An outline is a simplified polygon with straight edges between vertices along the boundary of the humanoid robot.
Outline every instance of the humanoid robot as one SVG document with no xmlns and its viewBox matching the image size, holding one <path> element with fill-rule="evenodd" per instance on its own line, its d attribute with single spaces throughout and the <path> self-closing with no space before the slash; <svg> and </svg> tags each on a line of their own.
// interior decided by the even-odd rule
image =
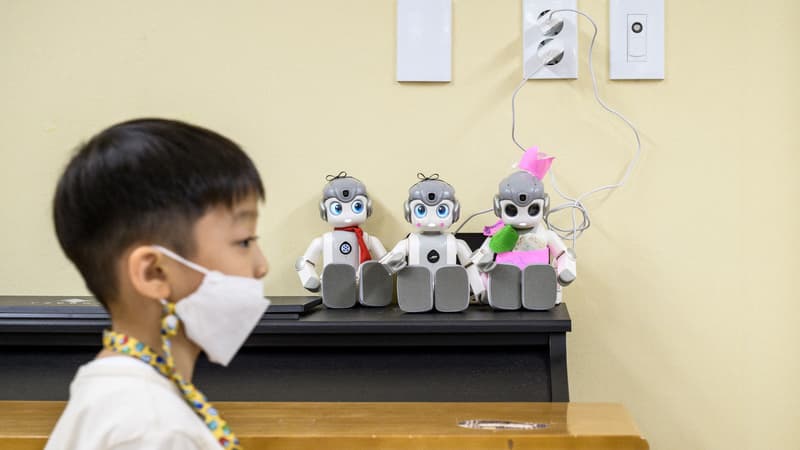
<svg viewBox="0 0 800 450">
<path fill-rule="evenodd" d="M 474 265 L 466 268 L 471 252 L 466 243 L 447 231 L 450 226 L 459 219 L 460 206 L 455 197 L 455 190 L 450 184 L 438 179 L 438 175 L 427 177 L 419 174 L 421 181 L 410 187 L 408 198 L 404 203 L 404 216 L 418 230 L 399 242 L 380 262 L 391 273 L 397 273 L 397 294 L 399 308 L 406 312 L 425 312 L 435 309 L 442 312 L 456 312 L 465 310 L 469 305 L 470 289 L 483 290 L 480 274 Z"/>
<path fill-rule="evenodd" d="M 574 252 L 566 246 L 557 234 L 547 228 L 544 219 L 549 207 L 549 200 L 541 180 L 549 168 L 552 158 L 540 158 L 535 149 L 530 149 L 520 164 L 521 170 L 511 174 L 500 182 L 498 192 L 493 201 L 493 209 L 500 222 L 491 227 L 487 227 L 484 232 L 488 237 L 480 248 L 472 255 L 471 260 L 483 272 L 488 272 L 485 292 L 479 294 L 481 300 L 486 301 L 496 310 L 516 310 L 522 308 L 533 310 L 545 310 L 553 308 L 560 300 L 561 287 L 569 284 L 576 279 L 576 260 Z"/>
<path fill-rule="evenodd" d="M 360 227 L 372 213 L 372 205 L 363 182 L 342 172 L 336 176 L 328 176 L 328 182 L 323 189 L 319 209 L 321 218 L 335 229 L 314 239 L 304 254 L 297 260 L 295 267 L 303 287 L 312 292 L 321 292 L 323 304 L 330 308 L 349 308 L 355 306 L 357 301 L 366 306 L 386 306 L 392 301 L 392 278 L 376 260 L 384 256 L 386 251 L 379 239 L 362 231 Z M 323 265 L 321 278 L 315 269 L 322 255 Z"/>
</svg>

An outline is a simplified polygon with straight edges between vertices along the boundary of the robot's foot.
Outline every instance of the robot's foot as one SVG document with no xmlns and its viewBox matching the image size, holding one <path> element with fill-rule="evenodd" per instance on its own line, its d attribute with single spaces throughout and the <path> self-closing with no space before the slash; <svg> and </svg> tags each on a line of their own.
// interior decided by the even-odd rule
<svg viewBox="0 0 800 450">
<path fill-rule="evenodd" d="M 490 273 L 487 285 L 488 299 L 490 306 L 495 309 L 502 310 L 517 310 L 521 308 L 521 271 L 517 266 L 506 264 L 498 264 Z"/>
<path fill-rule="evenodd" d="M 456 265 L 441 266 L 435 273 L 434 278 L 434 301 L 436 310 L 443 312 L 457 312 L 465 310 L 469 305 L 469 283 L 466 270 L 462 266 Z"/>
<path fill-rule="evenodd" d="M 355 269 L 348 264 L 337 264 L 333 263 L 325 266 L 321 279 L 323 304 L 329 308 L 350 308 L 354 306 L 357 300 L 357 291 L 355 277 Z"/>
<path fill-rule="evenodd" d="M 425 312 L 433 309 L 433 293 L 431 272 L 427 267 L 421 266 L 408 266 L 398 273 L 397 278 L 398 304 L 401 310 L 408 312 Z"/>
<path fill-rule="evenodd" d="M 369 261 L 362 264 L 360 271 L 360 303 L 366 306 L 384 307 L 390 304 L 392 300 L 393 288 L 392 277 L 386 269 L 381 264 L 376 261 Z"/>
<path fill-rule="evenodd" d="M 551 309 L 555 306 L 557 297 L 557 279 L 555 269 L 549 265 L 533 265 L 525 268 L 522 275 L 522 304 L 525 309 L 534 310 L 547 310 Z"/>
</svg>

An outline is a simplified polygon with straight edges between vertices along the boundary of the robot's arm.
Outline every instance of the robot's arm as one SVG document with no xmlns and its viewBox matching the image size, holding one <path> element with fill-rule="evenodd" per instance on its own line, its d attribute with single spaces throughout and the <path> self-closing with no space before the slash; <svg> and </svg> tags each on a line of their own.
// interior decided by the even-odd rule
<svg viewBox="0 0 800 450">
<path fill-rule="evenodd" d="M 323 249 L 323 239 L 319 237 L 313 240 L 310 244 L 304 255 L 298 258 L 295 264 L 295 268 L 302 284 L 304 288 L 312 292 L 318 292 L 321 285 L 319 276 L 315 269 Z"/>
<path fill-rule="evenodd" d="M 370 252 L 374 259 L 379 260 L 384 257 L 387 253 L 386 249 L 378 238 L 374 236 L 368 235 L 366 241 L 367 246 Z"/>
<path fill-rule="evenodd" d="M 555 256 L 554 262 L 556 267 L 556 272 L 558 276 L 558 281 L 562 286 L 566 286 L 575 280 L 577 274 L 576 267 L 576 257 L 574 251 L 566 246 L 558 235 L 551 230 L 547 231 L 548 244 L 551 254 Z"/>
<path fill-rule="evenodd" d="M 384 255 L 379 261 L 390 274 L 393 274 L 401 270 L 407 266 L 408 246 L 408 239 L 403 239 L 389 252 Z"/>
<path fill-rule="evenodd" d="M 496 255 L 489 246 L 489 242 L 491 238 L 487 238 L 478 250 L 473 253 L 468 259 L 473 264 L 482 272 L 490 272 L 495 268 L 496 264 L 494 261 Z"/>
<path fill-rule="evenodd" d="M 475 298 L 480 298 L 485 290 L 485 287 L 479 273 L 476 265 L 471 260 L 471 251 L 468 245 L 462 240 L 456 240 L 457 248 L 457 255 L 459 260 L 466 270 L 471 289 Z"/>
</svg>

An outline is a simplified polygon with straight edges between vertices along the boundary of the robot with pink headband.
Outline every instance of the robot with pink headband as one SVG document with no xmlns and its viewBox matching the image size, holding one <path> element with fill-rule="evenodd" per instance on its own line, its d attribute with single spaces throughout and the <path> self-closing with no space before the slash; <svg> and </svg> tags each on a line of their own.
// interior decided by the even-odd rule
<svg viewBox="0 0 800 450">
<path fill-rule="evenodd" d="M 568 248 L 557 234 L 548 228 L 545 220 L 549 207 L 549 197 L 544 191 L 542 180 L 552 164 L 553 158 L 538 153 L 537 148 L 531 148 L 524 155 L 517 171 L 501 180 L 493 202 L 493 211 L 500 221 L 483 231 L 488 237 L 470 259 L 486 276 L 485 290 L 479 294 L 481 299 L 488 302 L 492 308 L 500 310 L 516 310 L 522 308 L 533 310 L 548 310 L 560 301 L 560 288 L 569 284 L 576 279 L 576 260 L 574 252 Z"/>
</svg>

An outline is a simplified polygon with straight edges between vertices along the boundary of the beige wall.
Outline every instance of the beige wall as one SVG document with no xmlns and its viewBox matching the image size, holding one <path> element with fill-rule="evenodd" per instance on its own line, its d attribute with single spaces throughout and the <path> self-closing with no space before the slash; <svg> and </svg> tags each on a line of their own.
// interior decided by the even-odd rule
<svg viewBox="0 0 800 450">
<path fill-rule="evenodd" d="M 394 82 L 394 2 L 389 0 L 192 2 L 0 1 L 0 294 L 61 295 L 85 293 L 81 280 L 59 251 L 50 221 L 50 202 L 56 179 L 73 146 L 108 124 L 138 116 L 167 116 L 203 124 L 231 136 L 246 148 L 262 171 L 269 193 L 261 224 L 262 242 L 273 266 L 266 283 L 267 294 L 302 294 L 291 265 L 311 239 L 326 230 L 315 209 L 324 175 L 344 169 L 366 181 L 377 204 L 377 215 L 366 227 L 390 247 L 408 231 L 399 204 L 418 171 L 436 171 L 457 187 L 466 213 L 487 207 L 497 182 L 519 155 L 509 138 L 509 97 L 520 76 L 520 0 L 454 0 L 453 83 L 403 86 Z M 791 283 L 798 268 L 798 152 L 800 145 L 800 38 L 797 1 L 667 1 L 666 81 L 656 82 L 607 82 L 607 1 L 581 1 L 602 27 L 596 61 L 602 94 L 640 127 L 646 151 L 628 186 L 613 196 L 589 202 L 595 225 L 579 243 L 579 280 L 565 292 L 575 328 L 569 336 L 569 374 L 574 401 L 615 401 L 628 406 L 654 449 L 800 449 L 798 297 Z M 593 103 L 586 62 L 582 59 L 578 81 L 530 82 L 520 97 L 521 138 L 557 156 L 556 169 L 570 192 L 583 190 L 617 178 L 633 147 L 628 130 Z M 590 26 L 580 23 L 581 51 L 587 50 Z M 487 219 L 470 225 L 476 231 Z"/>
</svg>

